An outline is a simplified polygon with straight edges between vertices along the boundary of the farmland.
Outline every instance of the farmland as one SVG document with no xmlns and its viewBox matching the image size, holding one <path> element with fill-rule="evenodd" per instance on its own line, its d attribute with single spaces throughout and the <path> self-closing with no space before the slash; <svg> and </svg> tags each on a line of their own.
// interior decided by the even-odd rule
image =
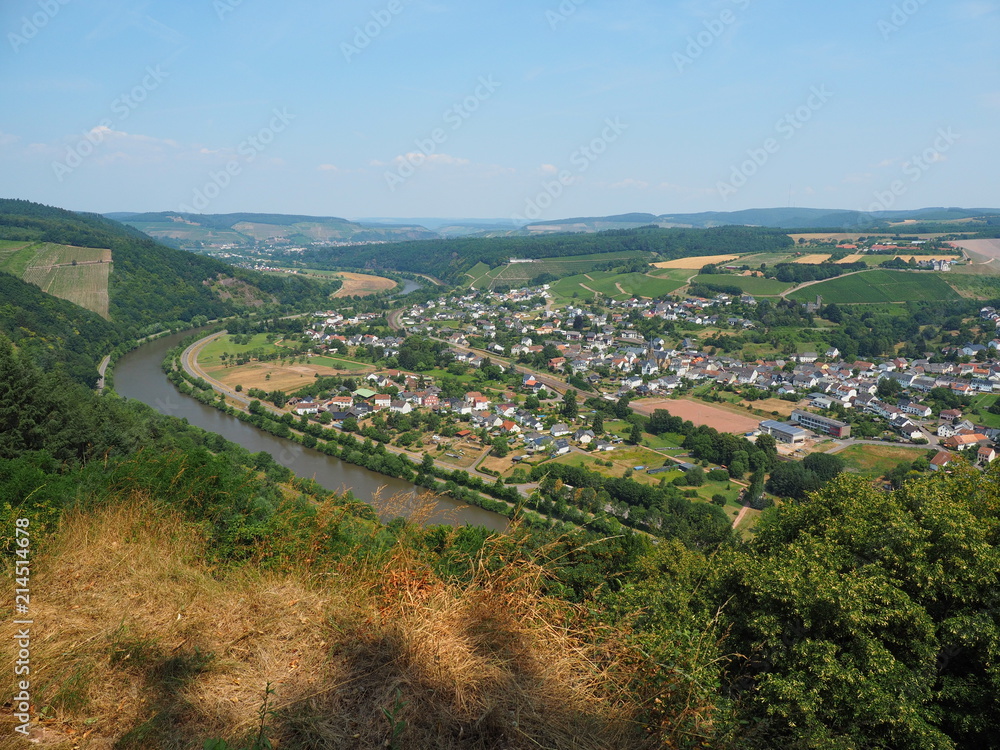
<svg viewBox="0 0 1000 750">
<path fill-rule="evenodd" d="M 349 272 L 339 272 L 334 275 L 343 281 L 343 286 L 332 297 L 337 298 L 351 296 L 364 296 L 390 290 L 396 286 L 396 282 L 391 279 L 372 275 Z"/>
<path fill-rule="evenodd" d="M 916 272 L 873 270 L 832 279 L 791 292 L 787 297 L 799 301 L 810 301 L 820 294 L 825 302 L 841 304 L 879 303 L 893 303 L 912 301 L 958 300 L 959 296 L 939 275 L 926 272 Z"/>
<path fill-rule="evenodd" d="M 728 255 L 700 256 L 696 257 L 680 259 L 652 264 L 657 268 L 678 269 L 688 269 L 697 270 L 709 264 L 727 263 L 741 257 L 737 255 L 730 254 Z"/>
<path fill-rule="evenodd" d="M 670 294 L 685 285 L 685 281 L 639 273 L 620 274 L 604 271 L 593 272 L 566 277 L 552 284 L 550 290 L 558 302 L 564 302 L 576 297 L 583 299 L 592 298 L 595 293 L 618 300 L 627 299 L 632 296 L 650 298 L 662 297 Z"/>
<path fill-rule="evenodd" d="M 3 242 L 0 246 L 0 270 L 7 271 L 40 288 L 47 293 L 74 303 L 109 318 L 108 284 L 111 267 L 111 251 L 106 249 L 86 248 L 48 243 Z"/>
</svg>

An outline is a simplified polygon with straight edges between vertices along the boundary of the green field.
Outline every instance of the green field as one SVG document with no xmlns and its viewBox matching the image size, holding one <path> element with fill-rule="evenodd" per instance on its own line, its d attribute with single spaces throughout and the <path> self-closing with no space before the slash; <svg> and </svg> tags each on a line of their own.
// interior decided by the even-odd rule
<svg viewBox="0 0 1000 750">
<path fill-rule="evenodd" d="M 222 364 L 220 355 L 224 353 L 231 354 L 242 354 L 255 349 L 259 349 L 265 354 L 281 351 L 277 345 L 268 342 L 267 338 L 268 334 L 261 333 L 252 336 L 248 344 L 234 344 L 231 336 L 225 335 L 218 337 L 203 347 L 198 353 L 197 361 L 200 366 L 205 367 L 218 366 Z"/>
<path fill-rule="evenodd" d="M 793 287 L 793 284 L 762 277 L 746 276 L 747 277 L 728 274 L 698 275 L 690 282 L 694 284 L 703 283 L 738 287 L 745 293 L 757 296 L 776 296 Z"/>
<path fill-rule="evenodd" d="M 981 394 L 974 397 L 972 401 L 972 409 L 980 412 L 973 417 L 976 424 L 983 425 L 990 428 L 1000 428 L 1000 415 L 994 414 L 987 411 L 1000 397 L 1000 395 L 994 394 Z M 972 410 L 968 413 L 972 416 Z"/>
<path fill-rule="evenodd" d="M 899 464 L 905 462 L 911 462 L 927 454 L 927 449 L 888 445 L 854 445 L 836 454 L 846 461 L 848 471 L 874 477 L 882 476 Z"/>
<path fill-rule="evenodd" d="M 871 303 L 894 303 L 912 301 L 942 301 L 959 299 L 959 295 L 937 274 L 926 272 L 917 272 L 873 270 L 832 279 L 791 292 L 787 297 L 799 301 L 813 301 L 817 295 L 821 295 L 826 303 L 848 304 Z"/>
</svg>

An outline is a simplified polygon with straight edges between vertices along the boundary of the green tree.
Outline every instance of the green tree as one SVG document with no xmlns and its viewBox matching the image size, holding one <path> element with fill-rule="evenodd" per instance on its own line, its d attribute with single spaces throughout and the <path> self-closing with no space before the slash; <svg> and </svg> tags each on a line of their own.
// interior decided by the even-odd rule
<svg viewBox="0 0 1000 750">
<path fill-rule="evenodd" d="M 577 392 L 573 389 L 568 389 L 564 395 L 562 401 L 561 414 L 570 420 L 576 419 L 579 414 L 579 408 L 577 402 Z"/>
<path fill-rule="evenodd" d="M 598 436 L 604 433 L 603 414 L 599 411 L 593 416 L 591 427 L 592 431 Z"/>
<path fill-rule="evenodd" d="M 497 457 L 502 458 L 507 456 L 509 452 L 509 446 L 506 439 L 501 436 L 497 436 L 492 442 L 492 454 Z"/>
<path fill-rule="evenodd" d="M 628 442 L 633 445 L 637 445 L 641 443 L 643 435 L 643 431 L 641 427 L 638 423 L 633 423 L 628 438 Z"/>
</svg>

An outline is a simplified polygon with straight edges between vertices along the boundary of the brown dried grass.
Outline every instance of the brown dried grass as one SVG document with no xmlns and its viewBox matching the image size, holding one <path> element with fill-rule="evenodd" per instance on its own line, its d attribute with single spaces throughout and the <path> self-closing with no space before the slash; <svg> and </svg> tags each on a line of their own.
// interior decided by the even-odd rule
<svg viewBox="0 0 1000 750">
<path fill-rule="evenodd" d="M 386 712 L 406 725 L 398 746 L 410 748 L 581 748 L 640 747 L 645 740 L 624 687 L 629 672 L 616 639 L 588 625 L 583 612 L 539 594 L 543 570 L 524 561 L 492 572 L 479 565 L 472 583 L 460 586 L 442 581 L 403 543 L 386 561 L 346 560 L 330 570 L 269 575 L 248 567 L 222 572 L 206 565 L 205 543 L 194 526 L 138 495 L 118 505 L 87 513 L 69 513 L 35 564 L 33 579 L 32 681 L 35 713 L 47 705 L 45 717 L 33 732 L 37 745 L 56 748 L 200 748 L 206 738 L 246 739 L 254 733 L 266 684 L 274 687 L 268 723 L 277 748 L 383 748 L 392 731 Z M 0 624 L 0 658 L 11 663 L 12 624 Z M 8 713 L 0 722 L 1 736 L 14 738 Z"/>
</svg>

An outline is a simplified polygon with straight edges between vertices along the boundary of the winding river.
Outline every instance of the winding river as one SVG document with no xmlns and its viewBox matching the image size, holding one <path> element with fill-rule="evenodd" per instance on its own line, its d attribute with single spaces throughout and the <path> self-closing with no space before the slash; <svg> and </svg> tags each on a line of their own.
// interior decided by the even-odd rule
<svg viewBox="0 0 1000 750">
<path fill-rule="evenodd" d="M 448 497 L 437 498 L 435 507 L 429 511 L 418 499 L 419 488 L 409 482 L 379 474 L 269 434 L 179 392 L 164 376 L 160 366 L 167 351 L 191 333 L 187 332 L 165 337 L 144 345 L 121 358 L 114 368 L 115 390 L 122 396 L 142 401 L 163 414 L 187 419 L 190 423 L 241 445 L 251 452 L 266 451 L 279 463 L 301 476 L 312 478 L 325 488 L 336 491 L 351 490 L 356 498 L 373 505 L 384 522 L 402 515 L 424 524 L 480 525 L 498 531 L 506 529 L 508 521 L 501 515 L 472 506 L 461 505 Z"/>
</svg>

